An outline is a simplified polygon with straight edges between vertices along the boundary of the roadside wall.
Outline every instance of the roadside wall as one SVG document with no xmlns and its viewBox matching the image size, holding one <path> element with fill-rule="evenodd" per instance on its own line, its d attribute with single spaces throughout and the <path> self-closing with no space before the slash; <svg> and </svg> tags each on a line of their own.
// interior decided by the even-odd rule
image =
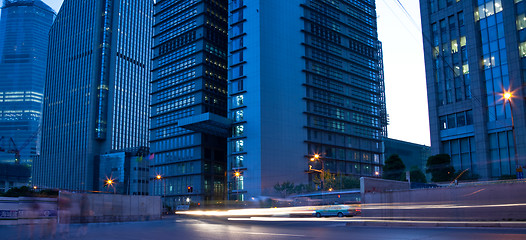
<svg viewBox="0 0 526 240">
<path fill-rule="evenodd" d="M 74 223 L 103 222 L 147 221 L 160 219 L 161 215 L 161 201 L 159 196 L 142 196 L 126 195 L 104 194 L 73 194 L 61 192 L 58 203 L 59 215 L 59 219 L 60 223 L 65 223 L 69 222 Z"/>
<path fill-rule="evenodd" d="M 43 198 L 21 197 L 13 198 L 15 197 L 0 197 L 0 225 L 8 225 L 27 224 L 52 222 L 56 222 L 57 216 L 57 198 Z"/>
<path fill-rule="evenodd" d="M 382 192 L 390 190 L 406 190 L 410 189 L 410 186 L 408 182 L 381 179 L 379 178 L 375 178 L 361 177 L 360 180 L 360 186 L 361 194 L 375 192 Z"/>
<path fill-rule="evenodd" d="M 365 217 L 376 217 L 406 219 L 461 220 L 472 220 L 476 221 L 481 220 L 485 221 L 492 220 L 496 221 L 509 220 L 526 220 L 526 181 L 516 181 L 514 182 L 481 184 L 479 185 L 465 185 L 426 189 L 396 190 L 381 192 L 364 192 L 362 195 L 362 215 Z"/>
<path fill-rule="evenodd" d="M 0 197 L 0 225 L 35 224 L 51 222 L 70 223 L 109 222 L 138 221 L 156 220 L 161 218 L 161 201 L 159 196 L 137 196 L 105 194 L 91 194 L 60 192 L 59 198 L 44 198 L 22 197 L 14 198 Z"/>
</svg>

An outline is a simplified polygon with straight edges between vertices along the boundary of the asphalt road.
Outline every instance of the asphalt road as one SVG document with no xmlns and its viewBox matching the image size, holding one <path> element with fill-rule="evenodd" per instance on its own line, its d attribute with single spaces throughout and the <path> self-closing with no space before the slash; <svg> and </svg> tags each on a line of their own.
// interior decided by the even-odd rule
<svg viewBox="0 0 526 240">
<path fill-rule="evenodd" d="M 69 233 L 65 233 L 64 226 L 59 226 L 59 231 L 55 238 L 51 238 L 46 225 L 24 226 L 0 226 L 0 239 L 29 239 L 29 235 L 33 231 L 33 239 L 152 239 L 158 240 L 163 239 L 182 239 L 186 240 L 203 239 L 232 240 L 303 239 L 352 239 L 413 240 L 464 239 L 487 240 L 491 239 L 522 240 L 526 239 L 526 229 L 484 228 L 422 228 L 400 227 L 355 227 L 347 226 L 343 223 L 326 221 L 298 222 L 290 222 L 286 221 L 274 222 L 233 221 L 205 219 L 195 219 L 184 217 L 172 217 L 160 221 L 117 223 L 106 223 L 82 225 L 74 224 L 69 227 Z"/>
</svg>

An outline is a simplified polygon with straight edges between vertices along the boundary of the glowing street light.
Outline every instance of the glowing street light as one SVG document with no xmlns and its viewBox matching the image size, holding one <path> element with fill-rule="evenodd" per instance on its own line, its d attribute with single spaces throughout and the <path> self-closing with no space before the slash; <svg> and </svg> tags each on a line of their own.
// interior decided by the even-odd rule
<svg viewBox="0 0 526 240">
<path fill-rule="evenodd" d="M 510 92 L 505 92 L 503 95 L 504 99 L 507 101 L 511 101 L 512 95 Z"/>
<path fill-rule="evenodd" d="M 162 176 L 158 174 L 157 176 L 156 174 L 156 179 L 160 180 L 162 177 Z"/>
</svg>

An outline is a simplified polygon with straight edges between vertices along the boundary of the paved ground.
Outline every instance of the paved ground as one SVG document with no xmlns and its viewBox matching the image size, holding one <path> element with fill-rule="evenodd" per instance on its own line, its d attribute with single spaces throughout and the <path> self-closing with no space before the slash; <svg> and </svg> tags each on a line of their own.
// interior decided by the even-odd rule
<svg viewBox="0 0 526 240">
<path fill-rule="evenodd" d="M 526 239 L 526 229 L 486 228 L 421 228 L 399 227 L 364 227 L 348 226 L 344 223 L 334 222 L 324 220 L 318 221 L 293 222 L 287 221 L 235 221 L 204 219 L 195 219 L 183 217 L 172 217 L 159 221 L 119 223 L 111 223 L 80 225 L 76 224 L 71 225 L 68 234 L 63 233 L 51 238 L 48 226 L 41 225 L 31 226 L 0 226 L 0 239 L 28 239 L 31 232 L 33 233 L 33 239 L 153 239 L 157 240 L 164 239 L 183 239 L 187 240 L 200 239 L 216 239 L 220 240 L 235 239 L 243 240 L 292 239 L 352 239 L 413 240 L 464 239 L 487 240 L 491 239 L 522 240 Z M 59 226 L 59 230 L 66 230 L 63 226 Z"/>
</svg>

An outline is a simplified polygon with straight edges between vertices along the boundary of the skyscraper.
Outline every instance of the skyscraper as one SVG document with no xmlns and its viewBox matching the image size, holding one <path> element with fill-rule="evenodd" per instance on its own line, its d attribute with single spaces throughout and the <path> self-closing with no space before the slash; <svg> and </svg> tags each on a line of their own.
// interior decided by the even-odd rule
<svg viewBox="0 0 526 240">
<path fill-rule="evenodd" d="M 5 0 L 1 11 L 0 28 L 0 136 L 4 136 L 4 142 L 8 151 L 20 150 L 20 163 L 31 164 L 33 159 L 39 152 L 39 146 L 38 142 L 40 134 L 40 125 L 42 113 L 42 105 L 48 46 L 48 33 L 56 13 L 48 6 L 39 0 Z M 0 152 L 0 162 L 15 162 L 15 154 Z M 7 144 L 12 138 L 16 146 L 11 146 Z"/>
<path fill-rule="evenodd" d="M 451 156 L 453 166 L 458 171 L 468 170 L 482 179 L 495 179 L 515 176 L 517 167 L 526 165 L 526 116 L 525 100 L 526 64 L 526 1 L 522 0 L 507 1 L 495 0 L 434 0 L 428 1 L 420 0 L 423 34 L 430 122 L 432 154 L 445 153 Z M 513 94 L 510 101 L 504 99 L 504 94 L 509 91 Z"/>
<path fill-rule="evenodd" d="M 156 155 L 151 165 L 153 194 L 164 196 L 164 205 L 172 207 L 179 204 L 197 204 L 205 201 L 224 200 L 226 193 L 226 139 L 229 134 L 230 124 L 227 118 L 227 0 L 189 0 L 185 1 L 161 0 L 155 6 L 154 45 L 151 112 L 152 116 L 151 139 L 151 151 Z"/>
<path fill-rule="evenodd" d="M 44 111 L 42 131 L 42 150 L 40 159 L 34 164 L 33 175 L 35 184 L 42 187 L 52 187 L 77 190 L 93 190 L 97 188 L 100 179 L 107 176 L 98 176 L 98 160 L 101 155 L 117 150 L 148 146 L 149 112 L 149 93 L 152 26 L 153 22 L 153 1 L 101 0 L 65 0 L 49 33 L 50 38 L 44 102 Z M 114 179 L 117 183 L 123 179 Z"/>
<path fill-rule="evenodd" d="M 229 5 L 229 116 L 234 122 L 232 133 L 228 143 L 229 169 L 228 173 L 229 187 L 229 199 L 245 200 L 262 195 L 274 194 L 273 185 L 287 181 L 298 184 L 312 182 L 313 177 L 318 174 L 307 171 L 310 167 L 345 175 L 380 177 L 383 160 L 381 139 L 385 132 L 386 118 L 380 43 L 377 36 L 375 2 L 371 0 L 350 1 L 346 0 L 230 0 Z M 315 164 L 309 161 L 316 154 L 320 155 Z"/>
</svg>

